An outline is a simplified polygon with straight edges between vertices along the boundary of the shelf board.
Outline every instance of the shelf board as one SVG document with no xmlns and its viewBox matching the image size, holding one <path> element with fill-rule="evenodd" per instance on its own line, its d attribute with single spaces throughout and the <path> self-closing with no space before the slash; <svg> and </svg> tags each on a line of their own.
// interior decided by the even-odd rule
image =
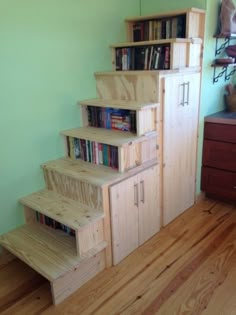
<svg viewBox="0 0 236 315">
<path fill-rule="evenodd" d="M 201 9 L 195 8 L 188 8 L 190 9 L 183 10 L 179 10 L 166 12 L 154 14 L 153 15 L 139 16 L 127 18 L 126 17 L 125 22 L 133 22 L 149 20 L 156 19 L 162 19 L 168 17 L 173 17 L 191 12 L 205 13 L 205 11 Z"/>
<path fill-rule="evenodd" d="M 134 133 L 123 131 L 107 129 L 102 128 L 90 127 L 80 127 L 82 128 L 78 128 L 62 131 L 61 133 L 62 135 L 76 138 L 83 139 L 91 141 L 95 141 L 99 143 L 102 143 L 115 146 L 120 147 L 128 145 L 132 143 L 139 142 L 144 140 L 148 137 L 154 136 L 158 135 L 156 131 L 151 132 L 147 135 L 140 136 L 136 136 Z"/>
<path fill-rule="evenodd" d="M 67 235 L 63 232 L 49 228 L 40 224 L 31 224 L 29 225 L 24 225 L 0 236 L 0 244 L 14 255 L 23 261 L 40 274 L 50 281 L 53 281 L 70 271 L 78 267 L 81 262 L 95 255 L 107 246 L 107 242 L 101 242 L 98 246 L 87 252 L 85 256 L 80 257 L 76 255 L 75 239 L 72 237 Z"/>
<path fill-rule="evenodd" d="M 22 204 L 47 216 L 77 231 L 86 226 L 103 218 L 104 214 L 101 210 L 91 209 L 87 206 L 68 198 L 49 190 L 42 190 L 22 198 L 19 200 Z"/>
<path fill-rule="evenodd" d="M 220 68 L 225 67 L 230 67 L 234 66 L 235 68 L 236 64 L 236 63 L 218 63 L 220 64 L 216 63 L 211 64 L 211 67 L 222 67 Z"/>
<path fill-rule="evenodd" d="M 162 44 L 179 43 L 197 43 L 201 44 L 202 43 L 202 39 L 200 38 L 190 38 L 192 39 L 184 38 L 175 38 L 171 39 L 167 39 L 153 40 L 146 41 L 128 42 L 118 43 L 110 45 L 110 48 L 114 48 L 131 47 L 141 46 L 158 45 Z"/>
<path fill-rule="evenodd" d="M 73 160 L 67 157 L 47 162 L 42 165 L 42 169 L 50 170 L 54 171 L 66 176 L 97 186 L 101 187 L 113 184 L 125 179 L 153 165 L 157 164 L 157 159 L 146 162 L 141 165 L 127 171 L 128 172 L 120 173 L 113 169 L 106 166 L 100 165 L 96 165 L 92 163 L 87 162 L 80 159 L 78 160 Z"/>
<path fill-rule="evenodd" d="M 139 110 L 151 108 L 155 108 L 159 106 L 159 103 L 148 103 L 135 101 L 125 100 L 118 100 L 110 99 L 112 100 L 107 99 L 103 99 L 95 98 L 94 99 L 90 99 L 81 101 L 78 103 L 83 106 L 91 106 L 102 107 L 115 108 L 133 110 Z"/>
</svg>

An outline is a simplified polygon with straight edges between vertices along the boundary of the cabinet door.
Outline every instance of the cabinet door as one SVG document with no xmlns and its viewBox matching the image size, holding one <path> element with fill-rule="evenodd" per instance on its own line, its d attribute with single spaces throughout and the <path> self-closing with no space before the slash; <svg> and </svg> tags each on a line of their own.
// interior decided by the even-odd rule
<svg viewBox="0 0 236 315">
<path fill-rule="evenodd" d="M 110 195 L 111 217 L 112 241 L 113 260 L 113 264 L 117 264 L 119 262 L 134 250 L 138 247 L 138 211 L 139 197 L 138 176 L 134 176 L 110 187 Z"/>
<path fill-rule="evenodd" d="M 174 75 L 164 78 L 163 87 L 163 212 L 164 226 L 188 208 L 193 205 L 195 198 L 196 164 L 198 123 L 198 114 L 200 85 L 200 72 L 186 75 Z"/>
<path fill-rule="evenodd" d="M 159 166 L 154 166 L 139 174 L 138 178 L 139 182 L 139 246 L 151 237 L 160 230 L 160 196 L 159 192 L 160 188 L 159 181 Z"/>
</svg>

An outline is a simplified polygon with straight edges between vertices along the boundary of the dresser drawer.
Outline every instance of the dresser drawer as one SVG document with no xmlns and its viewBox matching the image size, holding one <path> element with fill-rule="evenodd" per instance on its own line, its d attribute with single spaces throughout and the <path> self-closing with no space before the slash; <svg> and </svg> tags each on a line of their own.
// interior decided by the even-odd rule
<svg viewBox="0 0 236 315">
<path fill-rule="evenodd" d="M 236 143 L 236 125 L 221 124 L 206 122 L 204 128 L 204 139 L 215 140 L 219 141 L 223 141 L 232 143 Z"/>
<path fill-rule="evenodd" d="M 210 195 L 214 197 L 232 200 L 236 201 L 236 173 L 234 172 L 230 172 L 206 167 L 202 167 L 202 172 L 201 187 L 206 193 L 206 194 Z"/>
<path fill-rule="evenodd" d="M 236 171 L 236 144 L 231 143 L 221 142 L 209 140 L 204 140 L 203 149 L 203 165 L 221 169 L 223 170 Z"/>
</svg>

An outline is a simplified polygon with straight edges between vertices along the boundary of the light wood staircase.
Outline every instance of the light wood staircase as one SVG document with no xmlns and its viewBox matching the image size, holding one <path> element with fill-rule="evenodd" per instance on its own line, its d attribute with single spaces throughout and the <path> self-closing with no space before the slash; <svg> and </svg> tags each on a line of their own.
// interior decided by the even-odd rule
<svg viewBox="0 0 236 315">
<path fill-rule="evenodd" d="M 50 162 L 43 165 L 46 183 L 49 189 L 41 190 L 23 198 L 19 201 L 24 205 L 25 218 L 26 224 L 5 234 L 0 237 L 0 243 L 4 248 L 23 261 L 44 277 L 50 282 L 53 301 L 54 304 L 58 304 L 82 285 L 106 267 L 106 259 L 105 250 L 109 243 L 105 240 L 104 221 L 104 213 L 99 192 L 99 185 L 89 185 L 89 179 L 83 171 L 85 166 L 78 171 L 79 167 L 69 160 L 58 159 L 60 160 Z M 95 197 L 97 191 L 97 199 Z"/>
</svg>

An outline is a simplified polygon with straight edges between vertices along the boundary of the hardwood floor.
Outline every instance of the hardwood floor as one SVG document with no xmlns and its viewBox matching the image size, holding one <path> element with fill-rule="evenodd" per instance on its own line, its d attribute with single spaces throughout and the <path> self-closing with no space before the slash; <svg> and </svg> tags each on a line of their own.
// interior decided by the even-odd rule
<svg viewBox="0 0 236 315">
<path fill-rule="evenodd" d="M 0 313 L 5 315 L 64 314 L 76 315 L 93 314 L 109 315 L 116 314 L 139 314 L 148 315 L 152 314 L 173 315 L 177 314 L 228 315 L 236 315 L 236 206 L 211 200 L 205 200 L 188 210 L 119 264 L 99 274 L 70 297 L 58 306 L 52 306 L 49 284 L 17 259 L 0 269 Z"/>
</svg>

